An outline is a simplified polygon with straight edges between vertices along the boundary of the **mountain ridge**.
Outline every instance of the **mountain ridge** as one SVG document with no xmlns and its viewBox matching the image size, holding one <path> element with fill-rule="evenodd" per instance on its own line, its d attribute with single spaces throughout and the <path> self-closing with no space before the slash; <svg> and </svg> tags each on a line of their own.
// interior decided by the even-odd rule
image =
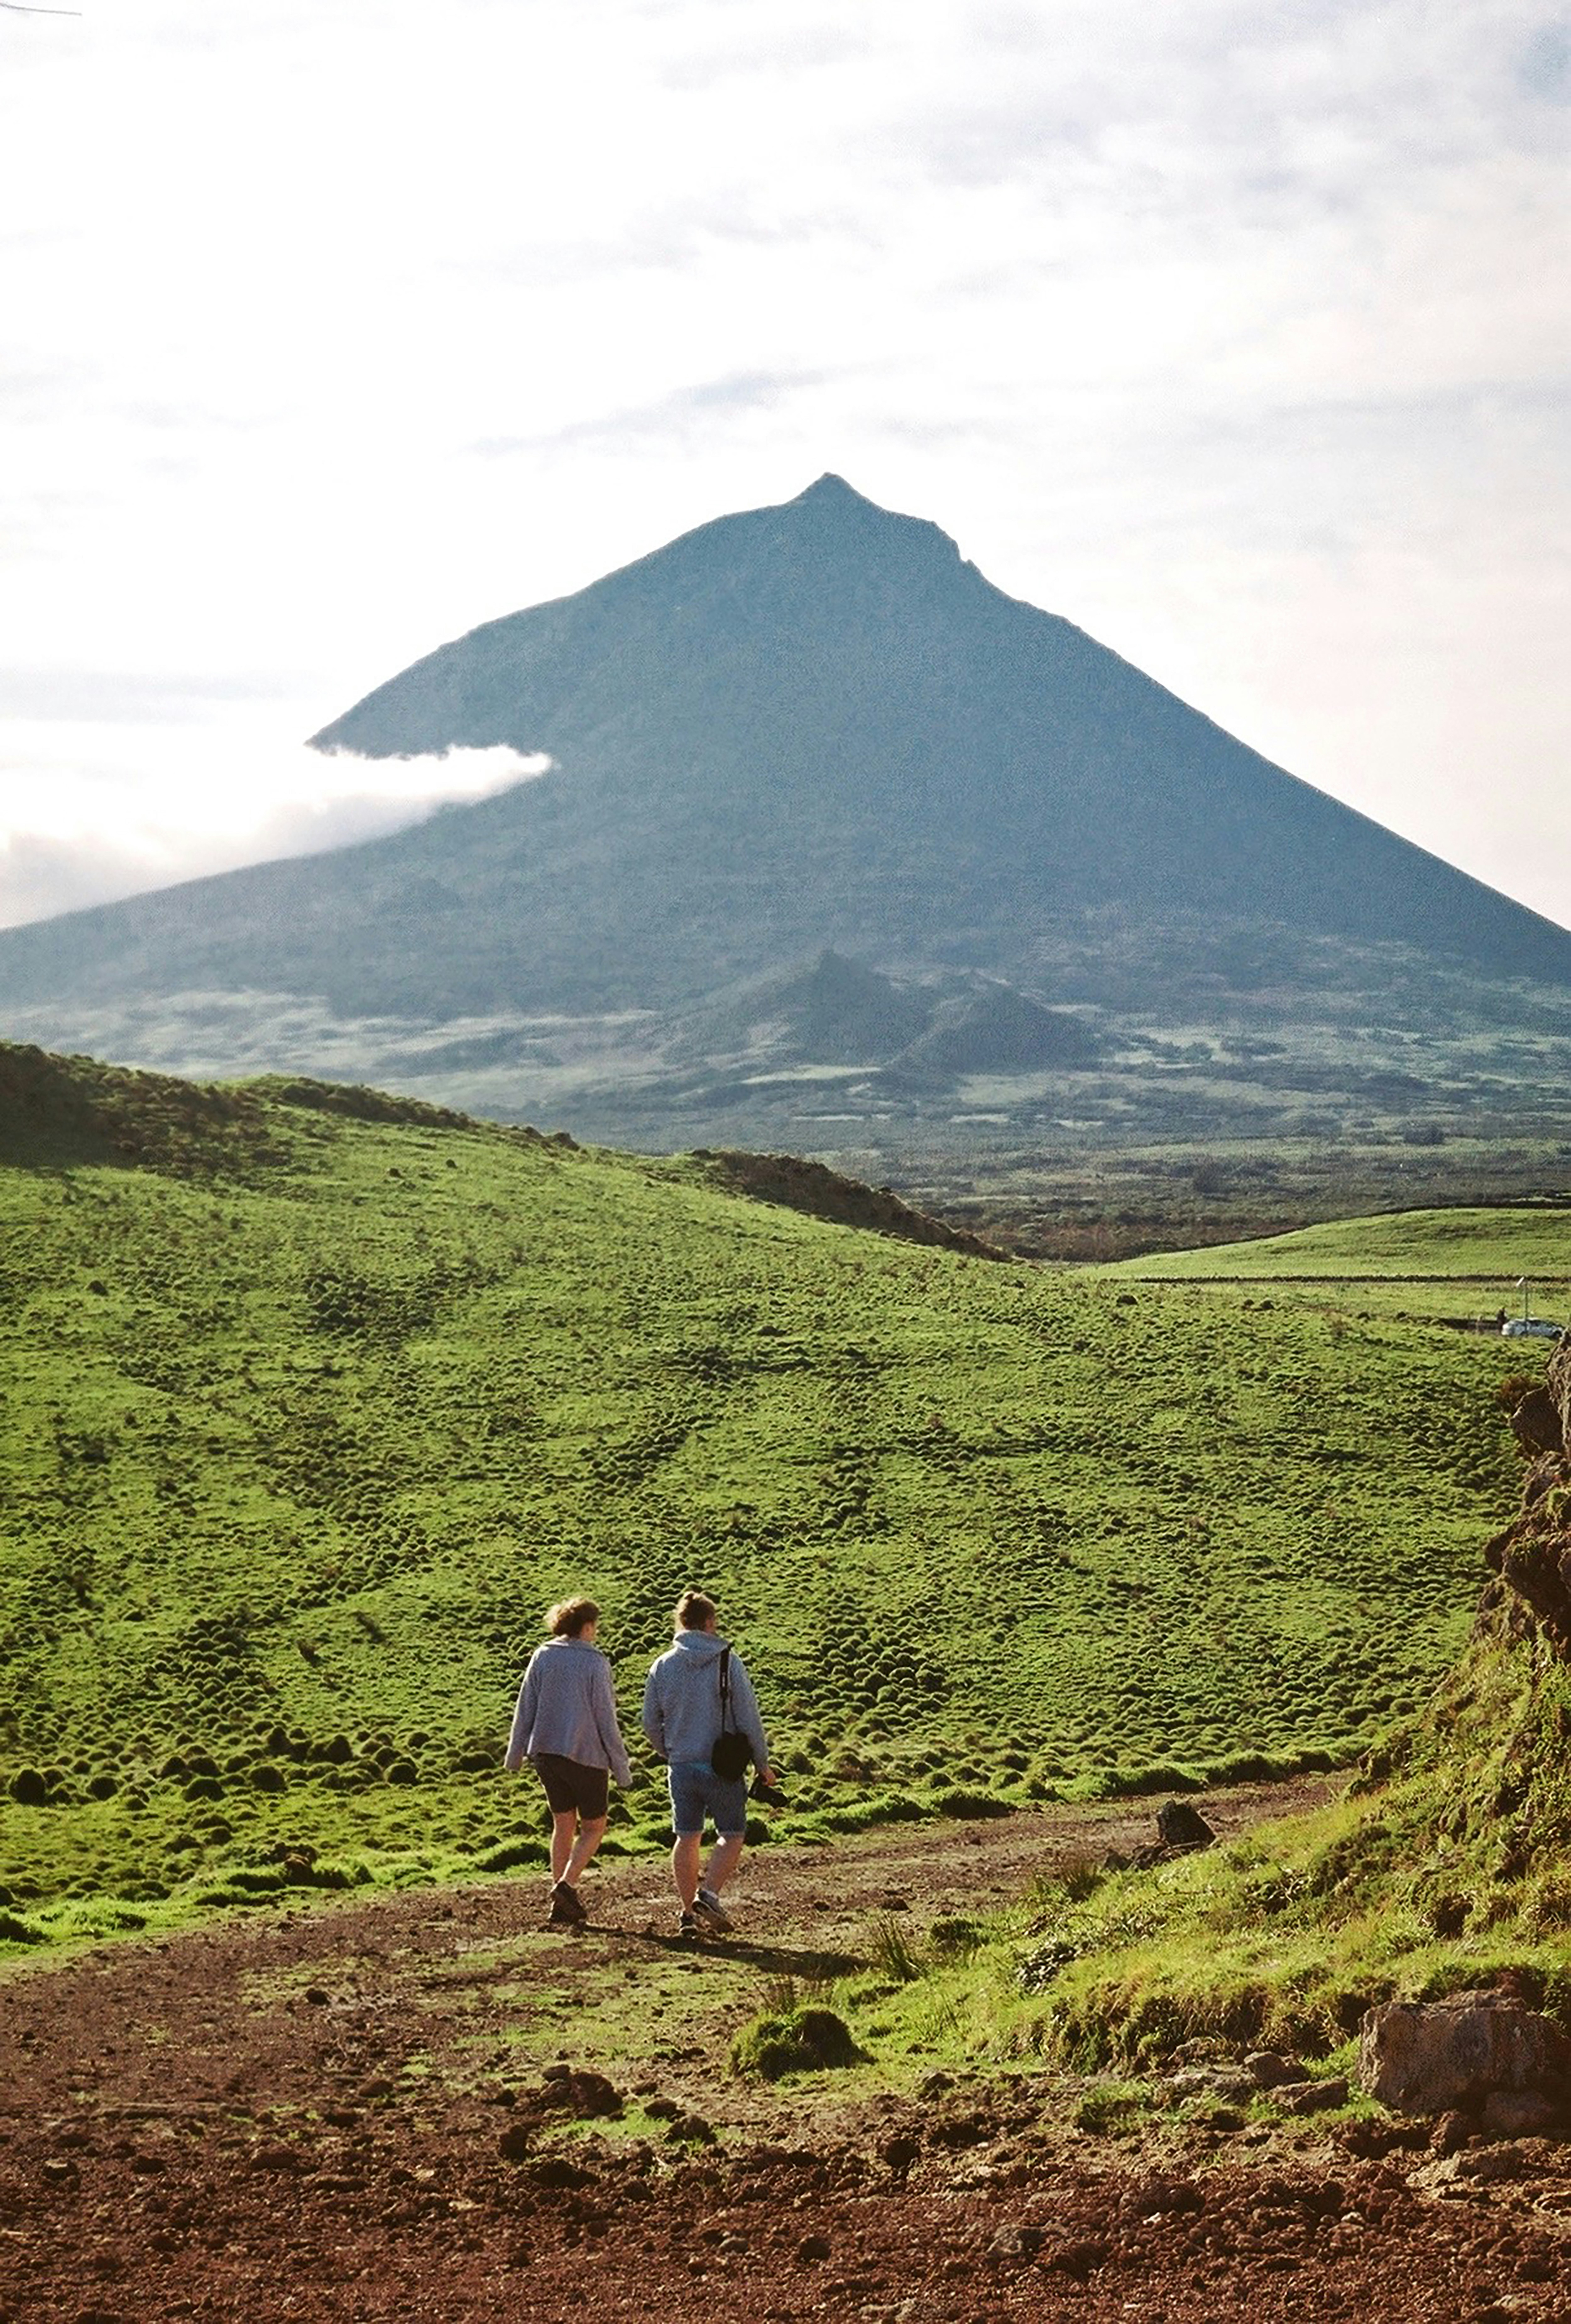
<svg viewBox="0 0 1571 2324">
<path fill-rule="evenodd" d="M 1307 1025 L 1391 1021 L 1387 1065 L 1434 1006 L 1427 994 L 1474 980 L 1478 1018 L 1500 1012 L 1500 988 L 1529 978 L 1553 1017 L 1571 985 L 1571 935 L 1276 767 L 1069 622 L 997 590 L 935 524 L 883 511 L 831 475 L 788 503 L 717 518 L 573 594 L 485 623 L 397 673 L 312 739 L 368 757 L 499 743 L 550 755 L 550 772 L 393 835 L 0 933 L 0 1022 L 20 1037 L 207 1073 L 285 1067 L 403 1082 L 486 1112 L 541 1105 L 544 1071 L 564 1117 L 615 1134 L 624 1099 L 667 1081 L 714 996 L 744 981 L 803 972 L 828 952 L 928 996 L 956 973 L 1008 987 L 1016 1019 L 1062 1008 L 1115 1013 L 1067 1073 L 1173 1022 L 1210 1024 L 1273 1008 Z M 962 1041 L 943 1052 L 950 1088 L 994 1068 Z M 708 1143 L 753 1142 L 698 1104 L 688 1130 Z M 502 1080 L 511 1044 L 529 1065 Z"/>
</svg>

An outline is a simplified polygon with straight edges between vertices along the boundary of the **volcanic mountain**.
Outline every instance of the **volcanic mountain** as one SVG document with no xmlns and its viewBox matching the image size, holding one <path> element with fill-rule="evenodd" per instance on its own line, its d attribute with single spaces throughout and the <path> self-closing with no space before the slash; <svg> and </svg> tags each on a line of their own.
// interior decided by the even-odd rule
<svg viewBox="0 0 1571 2324">
<path fill-rule="evenodd" d="M 370 1075 L 495 1112 L 542 1110 L 595 1135 L 735 1134 L 737 1109 L 853 1119 L 926 1105 L 1063 1104 L 1062 1077 L 1124 1068 L 1244 1029 L 1257 1056 L 1294 1052 L 1299 1031 L 1377 1017 L 1388 1033 L 1359 1066 L 1386 1074 L 1437 1029 L 1496 1026 L 1521 1013 L 1554 1035 L 1571 985 L 1571 936 L 1274 767 L 1075 627 L 993 588 L 933 524 L 888 512 L 827 475 L 793 501 L 713 521 L 573 595 L 485 624 L 391 679 L 314 738 L 318 747 L 374 758 L 500 743 L 550 756 L 547 774 L 386 838 L 304 859 L 273 862 L 0 934 L 0 1032 L 192 1071 L 290 1065 L 353 1079 Z"/>
</svg>

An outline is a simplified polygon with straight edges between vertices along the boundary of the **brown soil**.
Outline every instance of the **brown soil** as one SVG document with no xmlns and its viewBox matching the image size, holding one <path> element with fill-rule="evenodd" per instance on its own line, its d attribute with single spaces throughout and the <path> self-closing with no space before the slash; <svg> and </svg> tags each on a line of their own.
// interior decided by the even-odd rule
<svg viewBox="0 0 1571 2324">
<path fill-rule="evenodd" d="M 1571 2151 L 1539 2140 L 1467 2148 L 1439 2163 L 1415 2125 L 1328 2136 L 1311 2124 L 1201 2132 L 1186 2149 L 1076 2132 L 1067 2082 L 1038 2070 L 887 2085 L 864 2070 L 762 2087 L 728 2071 L 730 2037 L 789 1978 L 800 1987 L 862 1958 L 886 1923 L 918 1939 L 936 1915 L 988 1908 L 1062 1856 L 1149 1840 L 1151 1807 L 1124 1807 L 864 1835 L 832 1850 L 773 1848 L 752 1855 L 733 1893 L 737 1932 L 698 1945 L 677 1937 L 663 1865 L 622 1861 L 592 1877 L 590 1928 L 568 1936 L 544 1928 L 541 1888 L 501 1882 L 229 1922 L 172 1940 L 121 1943 L 9 1977 L 0 2051 L 0 2323 L 140 2324 L 164 2317 L 528 2320 L 711 2314 L 724 2324 L 848 2316 L 897 2324 L 964 2324 L 1006 2316 L 1165 2324 L 1378 2318 L 1397 2324 L 1571 2320 Z M 1205 1812 L 1224 1831 L 1309 1796 L 1306 1784 L 1208 1796 Z"/>
</svg>

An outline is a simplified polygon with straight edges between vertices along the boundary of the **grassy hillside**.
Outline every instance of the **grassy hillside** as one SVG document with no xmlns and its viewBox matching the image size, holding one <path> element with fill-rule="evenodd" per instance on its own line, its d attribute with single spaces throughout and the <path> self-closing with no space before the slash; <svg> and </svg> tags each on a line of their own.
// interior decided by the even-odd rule
<svg viewBox="0 0 1571 2324">
<path fill-rule="evenodd" d="M 278 1084 L 220 1093 L 0 1051 L 0 1928 L 16 1941 L 317 1884 L 532 1860 L 537 1801 L 496 1773 L 513 1690 L 546 1601 L 571 1589 L 596 1595 L 628 1717 L 681 1585 L 715 1587 L 758 1680 L 806 1828 L 1237 1767 L 1242 1757 L 1343 1753 L 1419 1701 L 1456 1653 L 1470 1612 L 1477 1539 L 1516 1475 L 1492 1392 L 1520 1351 L 1277 1309 L 1238 1330 L 1206 1291 L 1058 1276 L 885 1239 L 722 1191 L 704 1161 L 620 1157 L 358 1093 Z M 618 1810 L 617 1840 L 652 1846 L 664 1829 L 654 1773 Z"/>
<path fill-rule="evenodd" d="M 896 2006 L 881 1991 L 850 2015 L 859 2034 L 870 2024 L 950 2061 L 1052 2058 L 1083 2075 L 1107 2077 L 1081 2100 L 1085 2127 L 1127 2126 L 1175 2107 L 1204 2121 L 1217 2099 L 1201 2091 L 1189 2105 L 1162 2072 L 1193 2043 L 1215 2060 L 1269 2048 L 1317 2061 L 1316 2071 L 1351 2071 L 1359 2023 L 1370 2006 L 1393 1998 L 1422 2001 L 1501 1982 L 1571 2024 L 1571 1671 L 1495 1585 L 1459 1663 L 1416 1717 L 1399 1722 L 1340 1797 L 1312 1812 L 1261 1825 L 1228 1843 L 1141 1868 L 1110 1869 L 1101 1851 L 1061 1863 L 1003 1917 L 943 1923 L 896 1968 L 905 1985 Z"/>
<path fill-rule="evenodd" d="M 1266 2046 L 1352 2065 L 1354 2034 L 1372 2005 L 1503 1985 L 1571 2025 L 1571 1341 L 1566 1342 L 1518 1406 L 1513 1423 L 1530 1451 L 1516 1519 L 1479 1549 L 1485 1582 L 1472 1633 L 1457 1664 L 1417 1715 L 1396 1723 L 1342 1794 L 1310 1814 L 1257 1827 L 1227 1846 L 1140 1864 L 1087 1859 L 1063 1866 L 1003 1923 L 968 1931 L 958 1958 L 912 1960 L 904 2015 L 986 2053 L 1053 2052 L 1082 2070 L 1145 2075 L 1198 2041 L 1212 2057 Z M 1116 2085 L 1107 2095 L 1121 2111 L 1176 2100 L 1150 2080 Z"/>
<path fill-rule="evenodd" d="M 1474 1208 L 1419 1210 L 1343 1219 L 1271 1237 L 1182 1251 L 1172 1250 L 1114 1263 L 1105 1273 L 1132 1281 L 1270 1286 L 1274 1295 L 1390 1313 L 1403 1307 L 1416 1314 L 1492 1314 L 1502 1306 L 1513 1316 L 1522 1312 L 1519 1279 L 1528 1277 L 1534 1313 L 1562 1320 L 1571 1318 L 1571 1200 Z"/>
<path fill-rule="evenodd" d="M 1364 2009 L 1390 1997 L 1423 1999 L 1492 1982 L 1505 1972 L 1571 2019 L 1571 1672 L 1496 1599 L 1457 1667 L 1419 1717 L 1398 1728 L 1345 1798 L 1313 1815 L 1260 1829 L 1225 1850 L 1181 1859 L 1155 1873 L 1118 1875 L 1053 1898 L 1025 1955 L 1025 1980 L 1044 1997 L 1021 2005 L 1019 2020 L 1086 2065 L 1157 2059 L 1199 2034 L 1328 2053 L 1355 2032 Z"/>
</svg>

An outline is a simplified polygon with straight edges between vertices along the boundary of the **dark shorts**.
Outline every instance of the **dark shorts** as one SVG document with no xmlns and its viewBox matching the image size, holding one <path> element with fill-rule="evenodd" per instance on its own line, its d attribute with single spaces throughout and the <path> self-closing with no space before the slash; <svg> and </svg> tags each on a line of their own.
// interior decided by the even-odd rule
<svg viewBox="0 0 1571 2324">
<path fill-rule="evenodd" d="M 605 1818 L 608 1808 L 609 1776 L 606 1769 L 577 1762 L 559 1755 L 543 1753 L 535 1757 L 531 1762 L 540 1776 L 551 1811 L 558 1815 L 577 1812 L 586 1821 Z"/>
</svg>

